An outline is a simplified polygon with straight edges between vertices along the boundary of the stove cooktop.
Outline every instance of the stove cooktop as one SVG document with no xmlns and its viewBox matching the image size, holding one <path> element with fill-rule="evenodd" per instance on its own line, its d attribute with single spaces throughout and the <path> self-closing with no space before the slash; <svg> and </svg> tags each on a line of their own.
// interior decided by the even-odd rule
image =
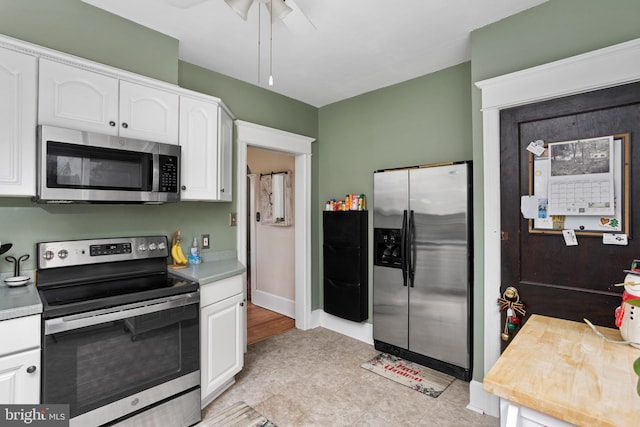
<svg viewBox="0 0 640 427">
<path fill-rule="evenodd" d="M 54 287 L 38 289 L 43 303 L 43 317 L 47 319 L 58 317 L 148 300 L 198 291 L 199 287 L 197 282 L 171 276 L 167 274 L 153 276 L 133 277 L 126 279 L 111 280 L 85 283 L 71 286 Z"/>
</svg>

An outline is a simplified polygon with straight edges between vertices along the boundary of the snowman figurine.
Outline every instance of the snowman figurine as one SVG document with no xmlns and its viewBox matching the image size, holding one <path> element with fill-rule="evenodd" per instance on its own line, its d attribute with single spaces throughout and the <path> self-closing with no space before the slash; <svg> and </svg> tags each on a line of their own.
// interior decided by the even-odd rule
<svg viewBox="0 0 640 427">
<path fill-rule="evenodd" d="M 635 269 L 636 266 L 640 267 L 640 260 L 634 260 L 631 271 L 625 270 L 627 274 L 624 281 L 624 289 L 621 305 L 615 310 L 615 322 L 620 331 L 623 340 L 634 342 L 630 345 L 640 349 L 640 333 L 640 307 L 628 303 L 629 300 L 640 300 L 640 269 Z"/>
</svg>

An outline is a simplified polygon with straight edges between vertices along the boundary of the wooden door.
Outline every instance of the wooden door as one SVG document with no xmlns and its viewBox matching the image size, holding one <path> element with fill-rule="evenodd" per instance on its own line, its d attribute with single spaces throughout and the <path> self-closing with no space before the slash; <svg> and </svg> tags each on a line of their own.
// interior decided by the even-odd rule
<svg viewBox="0 0 640 427">
<path fill-rule="evenodd" d="M 597 325 L 614 327 L 614 310 L 620 304 L 622 289 L 613 285 L 624 281 L 624 269 L 629 269 L 634 258 L 640 258 L 640 244 L 632 226 L 640 224 L 640 212 L 633 204 L 640 194 L 640 186 L 634 185 L 640 178 L 640 85 L 636 83 L 557 99 L 501 111 L 501 203 L 502 247 L 501 293 L 509 286 L 515 286 L 527 312 L 526 318 L 533 313 L 582 322 L 585 317 Z M 601 234 L 587 236 L 578 232 L 578 246 L 567 246 L 562 235 L 530 232 L 529 221 L 520 213 L 520 197 L 530 193 L 531 171 L 529 167 L 530 156 L 526 148 L 531 141 L 556 142 L 588 138 L 616 134 L 628 134 L 630 150 L 629 161 L 630 178 L 626 183 L 629 187 L 628 221 L 630 226 L 628 246 L 603 245 Z"/>
</svg>

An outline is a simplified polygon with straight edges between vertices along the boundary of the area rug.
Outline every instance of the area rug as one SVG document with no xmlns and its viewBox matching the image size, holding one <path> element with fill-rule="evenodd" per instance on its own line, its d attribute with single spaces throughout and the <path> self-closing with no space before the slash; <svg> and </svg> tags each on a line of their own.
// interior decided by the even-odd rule
<svg viewBox="0 0 640 427">
<path fill-rule="evenodd" d="M 208 417 L 201 422 L 198 426 L 215 427 L 275 427 L 277 426 L 244 402 L 239 402 L 226 409 L 213 415 L 212 417 Z"/>
<path fill-rule="evenodd" d="M 380 353 L 379 355 L 361 365 L 361 367 L 426 395 L 436 398 L 452 383 L 455 378 L 435 370 L 410 362 L 398 357 L 384 353 Z"/>
</svg>

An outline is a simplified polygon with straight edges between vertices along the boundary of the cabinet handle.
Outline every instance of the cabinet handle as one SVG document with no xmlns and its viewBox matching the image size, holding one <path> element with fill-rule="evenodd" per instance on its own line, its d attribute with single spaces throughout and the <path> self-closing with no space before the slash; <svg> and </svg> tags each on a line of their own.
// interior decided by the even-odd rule
<svg viewBox="0 0 640 427">
<path fill-rule="evenodd" d="M 36 366 L 31 365 L 33 366 L 29 366 L 26 371 L 28 372 L 26 373 L 30 373 L 30 374 L 35 372 L 37 368 L 36 367 Z"/>
<path fill-rule="evenodd" d="M 240 305 L 242 308 L 244 306 L 244 302 L 241 302 Z"/>
<path fill-rule="evenodd" d="M 127 127 L 128 129 L 128 124 L 125 122 L 123 122 L 122 125 L 122 127 L 126 129 Z"/>
<path fill-rule="evenodd" d="M 224 191 L 224 188 L 221 188 L 221 192 L 224 193 L 225 189 Z"/>
<path fill-rule="evenodd" d="M 186 190 L 186 186 L 182 185 L 184 186 L 181 186 L 181 190 Z"/>
<path fill-rule="evenodd" d="M 109 126 L 113 127 L 117 126 L 116 125 L 115 121 L 110 121 L 109 124 Z"/>
</svg>

